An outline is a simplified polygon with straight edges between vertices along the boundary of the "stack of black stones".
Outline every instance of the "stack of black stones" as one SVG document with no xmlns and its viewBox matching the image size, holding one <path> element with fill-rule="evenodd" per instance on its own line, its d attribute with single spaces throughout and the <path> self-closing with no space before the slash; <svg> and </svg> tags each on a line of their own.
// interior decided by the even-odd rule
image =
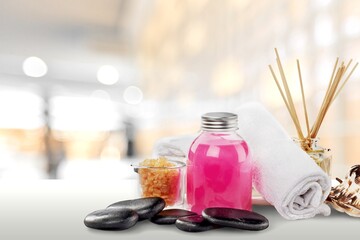
<svg viewBox="0 0 360 240">
<path fill-rule="evenodd" d="M 87 227 L 102 230 L 124 230 L 135 226 L 137 222 L 148 219 L 155 224 L 166 225 L 175 224 L 178 229 L 189 232 L 201 232 L 224 227 L 228 227 L 246 230 L 258 231 L 266 229 L 269 225 L 268 220 L 263 216 L 254 212 L 244 210 L 228 208 L 208 208 L 203 210 L 202 215 L 199 215 L 193 212 L 181 209 L 171 209 L 163 210 L 165 207 L 165 201 L 161 198 L 155 197 L 122 201 L 112 204 L 105 209 L 96 211 L 91 213 L 85 217 L 84 222 Z"/>
</svg>

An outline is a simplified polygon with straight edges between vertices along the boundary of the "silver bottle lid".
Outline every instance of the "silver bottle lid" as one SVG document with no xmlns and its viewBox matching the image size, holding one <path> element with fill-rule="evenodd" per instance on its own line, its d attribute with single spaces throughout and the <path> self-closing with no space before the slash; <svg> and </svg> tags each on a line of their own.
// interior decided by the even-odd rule
<svg viewBox="0 0 360 240">
<path fill-rule="evenodd" d="M 236 114 L 225 112 L 211 112 L 203 115 L 202 116 L 201 126 L 202 130 L 209 131 L 228 131 L 237 130 L 238 128 L 238 118 Z"/>
</svg>

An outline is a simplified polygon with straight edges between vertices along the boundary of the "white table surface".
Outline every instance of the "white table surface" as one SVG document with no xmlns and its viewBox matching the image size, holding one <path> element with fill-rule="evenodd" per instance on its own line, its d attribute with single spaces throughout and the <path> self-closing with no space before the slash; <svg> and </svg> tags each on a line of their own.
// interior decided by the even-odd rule
<svg viewBox="0 0 360 240">
<path fill-rule="evenodd" d="M 358 239 L 360 234 L 360 219 L 351 217 L 333 210 L 330 217 L 319 216 L 312 219 L 297 221 L 288 221 L 283 219 L 272 206 L 254 206 L 254 210 L 269 218 L 270 226 L 267 230 L 256 232 L 243 231 L 229 228 L 219 229 L 201 233 L 188 233 L 180 231 L 174 226 L 159 226 L 147 221 L 140 222 L 133 228 L 122 231 L 102 231 L 86 228 L 83 223 L 84 217 L 92 211 L 103 208 L 114 202 L 129 199 L 136 197 L 136 184 L 134 180 L 123 180 L 115 182 L 105 181 L 87 181 L 41 180 L 36 181 L 0 181 L 0 240 L 17 239 L 76 239 L 80 240 L 103 239 L 182 239 L 218 239 L 222 238 L 231 239 L 314 239 Z"/>
</svg>

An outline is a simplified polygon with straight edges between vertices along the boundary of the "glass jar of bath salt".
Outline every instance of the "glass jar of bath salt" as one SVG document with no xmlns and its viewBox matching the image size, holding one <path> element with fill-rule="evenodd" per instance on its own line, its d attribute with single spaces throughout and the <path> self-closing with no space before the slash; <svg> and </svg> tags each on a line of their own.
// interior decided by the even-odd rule
<svg viewBox="0 0 360 240">
<path fill-rule="evenodd" d="M 213 112 L 202 115 L 201 130 L 199 135 L 192 144 L 189 151 L 187 166 L 187 185 L 186 196 L 188 208 L 192 211 L 200 214 L 204 208 L 212 207 L 225 207 L 251 210 L 252 178 L 252 169 L 249 149 L 247 143 L 238 135 L 236 131 L 238 127 L 237 115 L 232 113 L 220 112 Z"/>
<path fill-rule="evenodd" d="M 331 172 L 331 164 L 332 158 L 331 151 L 329 148 L 325 148 L 321 146 L 319 146 L 318 141 L 319 143 L 319 138 L 301 139 L 297 138 L 293 138 L 293 141 L 301 147 L 315 162 L 326 174 L 330 176 Z"/>
<path fill-rule="evenodd" d="M 181 208 L 183 205 L 183 195 L 184 193 L 183 188 L 184 176 L 185 164 L 183 159 L 178 158 L 174 158 L 170 159 L 166 157 L 161 156 L 158 158 L 146 159 L 141 162 L 132 164 L 136 173 L 138 173 L 138 184 L 141 196 L 142 197 L 160 197 L 164 199 L 167 208 L 170 207 L 175 208 L 173 207 Z"/>
</svg>

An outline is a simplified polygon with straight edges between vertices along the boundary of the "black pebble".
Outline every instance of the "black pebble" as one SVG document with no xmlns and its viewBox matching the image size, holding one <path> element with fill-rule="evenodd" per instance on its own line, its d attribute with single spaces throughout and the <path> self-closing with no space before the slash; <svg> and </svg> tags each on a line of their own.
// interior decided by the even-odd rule
<svg viewBox="0 0 360 240">
<path fill-rule="evenodd" d="M 142 198 L 131 200 L 120 201 L 112 204 L 107 207 L 107 209 L 121 209 L 125 208 L 135 210 L 139 216 L 139 220 L 147 219 L 152 217 L 157 214 L 163 210 L 165 206 L 165 202 L 162 198 L 158 197 L 150 197 L 148 198 Z"/>
<path fill-rule="evenodd" d="M 208 221 L 201 216 L 199 215 L 195 215 L 193 216 L 182 217 L 178 219 L 177 218 L 176 223 L 175 222 L 177 228 L 183 231 L 190 232 L 201 232 L 210 230 L 218 228 L 221 228 L 221 226 L 213 224 Z"/>
<path fill-rule="evenodd" d="M 137 223 L 138 219 L 138 214 L 134 211 L 130 209 L 106 209 L 95 211 L 86 216 L 84 220 L 84 223 L 87 227 L 96 229 L 107 230 L 122 230 L 127 229 L 133 226 Z"/>
<path fill-rule="evenodd" d="M 254 231 L 266 229 L 269 225 L 268 219 L 261 215 L 257 213 L 249 211 L 237 209 L 227 208 L 208 208 L 202 211 L 202 216 L 210 222 L 214 224 L 229 227 L 237 228 L 245 230 L 254 230 Z"/>
<path fill-rule="evenodd" d="M 198 215 L 196 213 L 189 211 L 181 209 L 169 209 L 161 212 L 150 219 L 151 222 L 158 224 L 164 225 L 175 224 L 176 220 L 181 217 L 196 215 Z"/>
</svg>

